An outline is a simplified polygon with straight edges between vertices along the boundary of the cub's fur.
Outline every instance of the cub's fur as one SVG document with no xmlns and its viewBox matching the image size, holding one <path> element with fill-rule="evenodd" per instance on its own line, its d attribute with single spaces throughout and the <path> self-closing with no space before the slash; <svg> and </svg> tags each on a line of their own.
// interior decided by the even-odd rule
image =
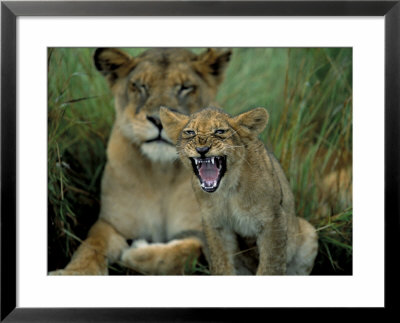
<svg viewBox="0 0 400 323">
<path fill-rule="evenodd" d="M 167 137 L 159 119 L 159 106 L 166 105 L 182 113 L 190 114 L 213 102 L 231 54 L 230 50 L 218 50 L 210 49 L 198 55 L 183 49 L 152 49 L 135 58 L 120 50 L 114 49 L 96 49 L 94 56 L 94 64 L 107 80 L 115 100 L 115 123 L 108 143 L 107 154 L 108 160 L 103 174 L 101 192 L 101 209 L 99 219 L 92 227 L 87 238 L 77 250 L 67 267 L 51 274 L 74 274 L 97 275 L 108 273 L 108 264 L 119 260 L 139 273 L 152 274 L 182 274 L 188 262 L 200 255 L 203 247 L 202 231 L 200 212 L 190 182 L 191 175 L 176 157 L 176 150 Z M 126 239 L 135 240 L 130 248 L 127 244 Z"/>
<path fill-rule="evenodd" d="M 295 216 L 294 199 L 289 184 L 279 163 L 257 137 L 267 124 L 268 112 L 261 107 L 233 117 L 216 108 L 207 108 L 188 117 L 162 107 L 160 115 L 166 133 L 177 145 L 177 150 L 183 164 L 192 171 L 192 185 L 202 211 L 203 225 L 209 250 L 208 256 L 212 274 L 228 275 L 237 274 L 278 275 L 305 275 L 311 272 L 318 248 L 317 235 L 313 226 L 303 219 Z M 252 251 L 240 250 L 244 246 Z"/>
</svg>

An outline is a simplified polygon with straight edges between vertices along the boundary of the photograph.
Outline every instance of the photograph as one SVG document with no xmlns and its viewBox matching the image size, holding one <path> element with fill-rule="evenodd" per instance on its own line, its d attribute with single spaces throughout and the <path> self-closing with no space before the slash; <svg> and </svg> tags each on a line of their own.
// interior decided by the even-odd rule
<svg viewBox="0 0 400 323">
<path fill-rule="evenodd" d="M 351 47 L 283 47 L 137 48 L 49 47 L 47 51 L 48 167 L 48 275 L 353 275 L 352 167 L 353 117 L 353 51 Z"/>
<path fill-rule="evenodd" d="M 320 308 L 336 319 L 350 309 L 370 318 L 391 317 L 397 306 L 393 291 L 398 284 L 395 261 L 399 215 L 399 106 L 400 0 L 389 1 L 269 1 L 23 1 L 9 0 L 1 2 L 1 243 L 0 322 L 102 322 L 234 322 L 278 311 L 295 312 L 298 318 Z"/>
</svg>

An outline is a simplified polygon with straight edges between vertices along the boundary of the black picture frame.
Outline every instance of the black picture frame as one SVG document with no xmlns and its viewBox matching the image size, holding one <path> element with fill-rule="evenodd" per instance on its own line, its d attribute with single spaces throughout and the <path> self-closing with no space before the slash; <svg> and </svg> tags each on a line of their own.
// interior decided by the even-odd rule
<svg viewBox="0 0 400 323">
<path fill-rule="evenodd" d="M 383 16 L 385 20 L 385 187 L 385 308 L 367 312 L 370 318 L 378 317 L 382 320 L 382 311 L 388 312 L 396 309 L 396 298 L 394 292 L 399 285 L 398 270 L 395 263 L 398 257 L 398 243 L 396 238 L 399 234 L 399 182 L 400 178 L 399 165 L 400 160 L 399 133 L 400 81 L 400 0 L 384 1 L 130 1 L 48 2 L 19 2 L 6 1 L 1 3 L 1 289 L 1 322 L 84 322 L 88 321 L 107 322 L 166 322 L 241 321 L 243 314 L 252 320 L 264 314 L 266 309 L 235 309 L 217 308 L 211 309 L 155 308 L 73 308 L 16 308 L 16 186 L 16 61 L 16 19 L 20 16 Z M 329 318 L 334 318 L 336 312 L 331 309 Z M 287 309 L 272 309 L 283 314 Z"/>
</svg>

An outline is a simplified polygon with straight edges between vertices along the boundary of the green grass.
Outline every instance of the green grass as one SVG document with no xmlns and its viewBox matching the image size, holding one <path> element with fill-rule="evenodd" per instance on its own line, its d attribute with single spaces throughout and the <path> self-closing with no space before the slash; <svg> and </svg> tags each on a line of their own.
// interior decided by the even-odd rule
<svg viewBox="0 0 400 323">
<path fill-rule="evenodd" d="M 219 91 L 217 100 L 226 111 L 233 114 L 259 106 L 267 108 L 270 114 L 270 122 L 261 137 L 279 159 L 289 179 L 295 195 L 297 214 L 307 219 L 316 226 L 320 240 L 320 249 L 313 274 L 352 274 L 352 192 L 338 176 L 334 177 L 334 192 L 326 195 L 321 188 L 322 180 L 327 174 L 346 168 L 351 180 L 352 148 L 352 50 L 347 48 L 321 48 L 317 49 L 301 48 L 238 48 L 233 50 L 232 59 L 227 70 L 226 78 Z M 114 117 L 113 98 L 103 77 L 95 69 L 92 62 L 93 48 L 55 48 L 48 51 L 48 121 L 49 243 L 49 270 L 64 266 L 97 217 L 100 205 L 99 196 L 99 185 L 105 162 L 105 149 Z M 202 274 L 208 271 L 203 265 L 192 263 L 190 271 Z M 112 271 L 117 274 L 126 273 L 124 269 L 116 265 Z M 144 49 L 125 49 L 135 56 Z"/>
</svg>

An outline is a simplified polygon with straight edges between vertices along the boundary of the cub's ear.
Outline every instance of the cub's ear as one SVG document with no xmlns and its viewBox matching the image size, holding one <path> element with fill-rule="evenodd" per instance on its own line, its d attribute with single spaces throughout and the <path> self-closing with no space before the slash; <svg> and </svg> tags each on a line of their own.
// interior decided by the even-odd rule
<svg viewBox="0 0 400 323">
<path fill-rule="evenodd" d="M 94 54 L 94 63 L 97 69 L 106 77 L 111 87 L 117 79 L 125 76 L 129 73 L 136 64 L 134 59 L 126 53 L 120 50 L 112 48 L 97 48 Z"/>
<path fill-rule="evenodd" d="M 180 113 L 174 112 L 165 107 L 160 107 L 160 116 L 161 122 L 166 133 L 169 138 L 175 143 L 176 143 L 183 129 L 188 122 L 189 121 L 189 117 Z"/>
<path fill-rule="evenodd" d="M 262 132 L 268 123 L 269 115 L 266 109 L 260 107 L 251 110 L 247 112 L 241 114 L 233 118 L 238 130 L 242 136 L 256 136 Z"/>
<path fill-rule="evenodd" d="M 219 50 L 210 48 L 198 56 L 194 66 L 197 71 L 207 79 L 213 79 L 216 85 L 218 85 L 222 82 L 225 70 L 231 57 L 232 51 L 231 49 L 223 50 Z"/>
</svg>

